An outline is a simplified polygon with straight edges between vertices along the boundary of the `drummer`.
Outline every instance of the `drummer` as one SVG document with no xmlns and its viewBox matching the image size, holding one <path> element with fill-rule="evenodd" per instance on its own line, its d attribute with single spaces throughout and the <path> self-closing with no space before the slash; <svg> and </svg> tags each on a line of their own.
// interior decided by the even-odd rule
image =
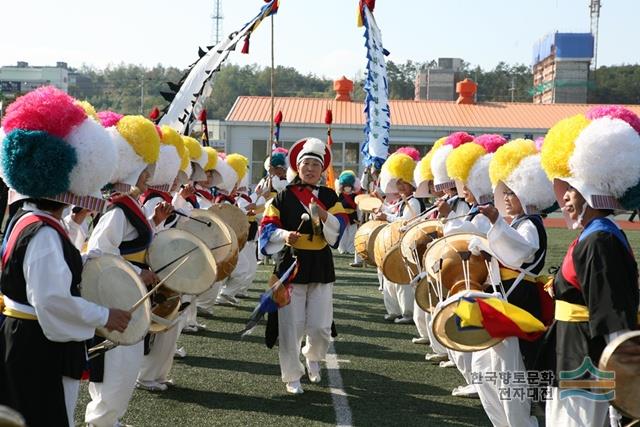
<svg viewBox="0 0 640 427">
<path fill-rule="evenodd" d="M 591 363 L 596 366 L 606 344 L 625 331 L 637 329 L 638 297 L 638 272 L 632 249 L 626 236 L 615 222 L 613 215 L 615 209 L 638 209 L 640 173 L 640 117 L 621 106 L 594 107 L 585 114 L 563 120 L 550 129 L 542 148 L 542 164 L 548 176 L 554 180 L 555 195 L 570 228 L 581 229 L 579 236 L 569 247 L 561 267 L 554 280 L 552 291 L 555 297 L 555 321 L 545 337 L 543 356 L 550 354 L 556 355 L 555 360 L 546 360 L 541 369 L 551 368 L 555 373 L 577 369 L 584 363 Z M 546 404 L 546 418 L 549 425 L 577 426 L 588 425 L 600 426 L 606 423 L 608 402 L 592 400 L 573 396 L 560 399 L 557 388 L 553 388 L 553 399 Z M 557 152 L 567 153 L 560 158 Z"/>
<path fill-rule="evenodd" d="M 496 151 L 489 165 L 489 176 L 494 189 L 495 205 L 478 206 L 478 211 L 490 221 L 490 228 L 487 234 L 488 248 L 480 246 L 473 238 L 468 247 L 473 252 L 483 250 L 495 256 L 500 264 L 500 277 L 507 301 L 527 311 L 544 323 L 545 319 L 543 308 L 545 300 L 549 309 L 550 303 L 536 277 L 544 266 L 547 237 L 539 211 L 553 204 L 551 185 L 540 167 L 540 157 L 533 141 L 518 139 L 503 145 Z M 531 368 L 538 347 L 539 336 L 522 335 L 509 337 L 488 350 L 473 352 L 472 367 L 474 373 L 495 372 L 521 372 Z M 494 425 L 537 425 L 536 418 L 531 416 L 531 400 L 528 394 L 525 399 L 500 399 L 500 389 L 508 388 L 509 384 L 484 382 L 475 385 L 487 415 Z M 505 218 L 510 218 L 510 225 Z"/>
<path fill-rule="evenodd" d="M 161 224 L 171 213 L 173 208 L 169 203 L 163 202 L 156 206 L 150 222 L 136 198 L 148 189 L 147 182 L 151 177 L 160 152 L 160 138 L 154 124 L 142 116 L 123 116 L 108 129 L 121 156 L 118 160 L 118 167 L 112 179 L 116 183 L 114 187 L 124 192 L 111 198 L 111 205 L 99 221 L 89 239 L 88 250 L 121 256 L 132 264 L 146 285 L 151 285 L 157 282 L 158 278 L 145 264 L 145 253 L 153 237 L 156 225 Z M 143 360 L 144 343 L 142 342 L 129 346 L 119 346 L 99 357 L 92 359 L 91 364 L 89 391 L 91 399 L 86 409 L 85 420 L 88 424 L 99 426 L 114 426 L 125 413 L 134 389 L 137 376 Z"/>
<path fill-rule="evenodd" d="M 330 247 L 337 247 L 348 220 L 335 192 L 325 187 L 316 186 L 331 160 L 331 151 L 320 139 L 308 138 L 297 141 L 289 151 L 289 164 L 300 174 L 287 189 L 279 193 L 268 207 L 262 222 L 259 242 L 260 250 L 266 255 L 280 252 L 274 274 L 283 279 L 284 274 L 296 261 L 297 269 L 291 285 L 290 302 L 268 318 L 271 323 L 276 319 L 279 336 L 279 356 L 282 379 L 289 394 L 302 394 L 303 390 L 300 380 L 305 371 L 300 359 L 300 352 L 305 356 L 308 375 L 311 382 L 316 383 L 321 381 L 320 362 L 325 358 L 330 342 L 331 326 L 333 318 L 332 292 L 335 279 L 334 265 Z M 311 221 L 300 220 L 304 213 L 311 216 Z M 306 343 L 301 351 L 301 344 L 304 337 Z"/>
<path fill-rule="evenodd" d="M 420 214 L 423 208 L 421 201 L 413 196 L 415 185 L 413 181 L 413 173 L 416 163 L 419 158 L 419 153 L 415 148 L 407 147 L 402 147 L 390 156 L 383 165 L 380 176 L 381 188 L 385 193 L 397 193 L 399 196 L 396 202 L 390 206 L 388 212 L 381 211 L 375 212 L 375 219 L 389 222 L 410 220 Z M 385 318 L 399 324 L 408 324 L 413 323 L 413 312 L 415 293 L 412 286 L 396 284 L 383 277 L 383 297 L 387 314 Z"/>
<path fill-rule="evenodd" d="M 96 328 L 105 327 L 109 330 L 124 331 L 131 317 L 128 312 L 99 306 L 81 298 L 78 287 L 81 280 L 82 262 L 80 254 L 71 242 L 60 220 L 67 201 L 73 198 L 78 206 L 99 210 L 103 208 L 99 190 L 110 178 L 117 154 L 107 133 L 74 104 L 74 99 L 52 87 L 43 87 L 19 98 L 8 109 L 0 131 L 2 143 L 3 178 L 10 187 L 28 198 L 9 223 L 5 237 L 1 279 L 0 319 L 0 404 L 8 405 L 21 413 L 29 426 L 73 426 L 80 379 L 86 364 L 86 340 L 93 337 Z M 20 127 L 28 123 L 28 130 Z M 87 168 L 90 164 L 98 167 Z"/>
<path fill-rule="evenodd" d="M 287 183 L 286 177 L 287 167 L 287 150 L 281 147 L 275 149 L 271 156 L 266 158 L 264 164 L 264 168 L 267 173 L 267 175 L 259 181 L 255 188 L 255 192 L 263 197 L 267 200 L 273 199 L 279 191 L 285 190 Z"/>
</svg>

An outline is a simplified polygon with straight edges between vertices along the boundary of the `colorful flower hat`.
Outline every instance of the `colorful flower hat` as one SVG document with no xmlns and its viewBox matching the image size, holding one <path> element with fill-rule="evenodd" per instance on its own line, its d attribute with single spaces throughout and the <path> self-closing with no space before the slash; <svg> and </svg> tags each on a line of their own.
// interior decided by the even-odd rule
<svg viewBox="0 0 640 427">
<path fill-rule="evenodd" d="M 382 166 L 380 174 L 380 186 L 382 191 L 386 194 L 398 192 L 396 184 L 399 179 L 415 187 L 414 176 L 414 170 L 416 166 L 416 162 L 420 159 L 420 154 L 415 148 L 409 147 L 401 147 L 388 157 Z"/>
<path fill-rule="evenodd" d="M 149 182 L 149 187 L 162 191 L 168 192 L 174 183 L 179 172 L 184 166 L 184 159 L 186 149 L 179 133 L 172 128 L 163 124 L 160 128 L 162 137 L 159 157 L 154 169 L 154 173 Z"/>
<path fill-rule="evenodd" d="M 48 86 L 39 88 L 19 98 L 8 107 L 2 122 L 2 146 L 0 151 L 2 175 L 7 185 L 23 196 L 34 198 L 45 198 L 98 211 L 104 208 L 105 203 L 99 190 L 108 183 L 114 171 L 117 158 L 116 150 L 107 131 L 95 120 L 86 114 L 85 110 L 72 97 L 53 87 Z"/>
<path fill-rule="evenodd" d="M 414 180 L 416 187 L 415 196 L 421 198 L 432 196 L 429 187 L 429 183 L 433 181 L 434 177 L 431 167 L 431 161 L 435 152 L 443 145 L 447 138 L 448 137 L 442 137 L 436 141 L 432 147 L 423 158 L 419 160 L 414 170 Z"/>
<path fill-rule="evenodd" d="M 436 191 L 441 191 L 452 188 L 455 188 L 455 180 L 447 174 L 446 160 L 450 153 L 456 148 L 466 143 L 470 142 L 475 138 L 465 132 L 455 132 L 447 137 L 442 145 L 434 151 L 431 162 L 431 168 L 434 179 L 434 187 Z"/>
</svg>

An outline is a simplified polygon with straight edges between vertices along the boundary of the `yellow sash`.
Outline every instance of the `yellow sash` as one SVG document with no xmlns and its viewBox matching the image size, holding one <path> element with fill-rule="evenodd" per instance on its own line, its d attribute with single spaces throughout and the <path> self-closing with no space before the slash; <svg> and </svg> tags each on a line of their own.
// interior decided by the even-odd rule
<svg viewBox="0 0 640 427">
<path fill-rule="evenodd" d="M 589 321 L 589 314 L 588 307 L 583 305 L 575 304 L 570 303 L 562 300 L 555 300 L 555 319 L 558 320 L 568 322 L 585 322 Z"/>
<path fill-rule="evenodd" d="M 520 272 L 504 267 L 500 267 L 500 276 L 501 280 L 510 280 L 515 279 L 519 276 Z M 526 275 L 525 275 L 523 279 L 524 280 L 535 283 L 539 280 L 536 276 Z"/>
<path fill-rule="evenodd" d="M 324 236 L 318 235 L 313 235 L 312 240 L 309 240 L 309 234 L 301 234 L 297 241 L 291 247 L 302 250 L 320 250 L 327 246 L 327 243 Z"/>
<path fill-rule="evenodd" d="M 123 258 L 131 262 L 134 262 L 142 264 L 146 264 L 146 250 L 141 251 L 125 255 L 123 255 Z"/>
<path fill-rule="evenodd" d="M 0 293 L 0 310 L 4 316 L 26 320 L 37 320 L 36 316 L 28 313 L 24 313 L 7 307 L 4 304 L 4 297 Z"/>
</svg>

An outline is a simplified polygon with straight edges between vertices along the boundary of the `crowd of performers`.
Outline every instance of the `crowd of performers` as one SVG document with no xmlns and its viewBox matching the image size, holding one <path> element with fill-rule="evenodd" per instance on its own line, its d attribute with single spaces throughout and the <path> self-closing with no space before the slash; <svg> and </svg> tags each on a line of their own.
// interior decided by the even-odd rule
<svg viewBox="0 0 640 427">
<path fill-rule="evenodd" d="M 90 401 L 84 410 L 84 423 L 93 426 L 119 426 L 136 387 L 160 393 L 173 385 L 170 373 L 174 357 L 187 354 L 177 344 L 181 331 L 199 331 L 198 311 L 212 314 L 216 304 L 237 305 L 253 283 L 258 263 L 275 263 L 273 274 L 252 319 L 267 314 L 266 341 L 271 348 L 277 341 L 281 378 L 287 393 L 302 394 L 305 374 L 311 383 L 321 382 L 321 366 L 336 330 L 333 320 L 334 250 L 351 255 L 359 226 L 369 220 L 398 225 L 398 230 L 429 222 L 438 226 L 428 251 L 456 249 L 465 276 L 454 287 L 441 281 L 450 264 L 441 257 L 431 266 L 418 259 L 405 284 L 392 281 L 382 265 L 378 265 L 379 286 L 386 311 L 385 321 L 415 325 L 418 335 L 412 342 L 432 347 L 425 359 L 460 371 L 464 382 L 451 395 L 479 398 L 493 426 L 538 425 L 531 406 L 536 394 L 504 399 L 508 381 L 481 381 L 483 374 L 506 372 L 553 372 L 550 387 L 542 391 L 547 426 L 619 425 L 624 416 L 607 402 L 576 395 L 560 398 L 559 373 L 579 370 L 588 358 L 596 367 L 606 346 L 624 333 L 638 328 L 638 271 L 631 245 L 613 218 L 616 210 L 640 208 L 640 118 L 622 107 L 600 107 L 562 121 L 552 127 L 543 142 L 457 132 L 438 140 L 424 158 L 413 148 L 398 148 L 378 170 L 370 169 L 359 180 L 353 171 L 342 171 L 333 190 L 322 184 L 331 161 L 331 149 L 316 137 L 299 140 L 289 150 L 277 149 L 265 162 L 266 175 L 251 192 L 247 158 L 238 154 L 226 155 L 145 118 L 100 111 L 53 88 L 45 86 L 18 99 L 7 110 L 0 129 L 2 178 L 11 190 L 9 219 L 2 247 L 0 353 L 0 403 L 20 412 L 29 426 L 73 425 L 81 378 L 88 378 Z M 117 345 L 88 360 L 87 350 L 104 342 L 95 330 L 126 332 L 134 311 L 98 305 L 81 297 L 84 263 L 109 255 L 125 260 L 148 290 L 161 280 L 144 256 L 158 235 L 189 220 L 190 214 L 224 204 L 235 206 L 245 214 L 250 225 L 247 239 L 230 271 L 213 279 L 204 293 L 180 296 L 179 313 L 170 322 L 132 345 Z M 542 274 L 547 252 L 547 235 L 541 215 L 556 204 L 576 236 L 552 281 Z M 365 213 L 357 208 L 356 195 L 367 192 L 380 200 L 380 206 Z M 622 360 L 640 365 L 638 345 L 628 341 L 622 347 Z M 483 260 L 487 273 L 480 283 L 471 281 L 470 260 Z M 423 283 L 437 292 L 427 308 L 416 294 Z M 458 346 L 481 329 L 490 345 Z M 449 312 L 454 326 L 437 326 L 444 312 Z M 356 254 L 352 267 L 366 262 Z"/>
</svg>

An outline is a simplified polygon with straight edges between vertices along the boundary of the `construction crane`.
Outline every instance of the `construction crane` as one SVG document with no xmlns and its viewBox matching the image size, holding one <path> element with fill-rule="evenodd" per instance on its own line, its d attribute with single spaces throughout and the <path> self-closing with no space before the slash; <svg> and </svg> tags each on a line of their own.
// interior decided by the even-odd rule
<svg viewBox="0 0 640 427">
<path fill-rule="evenodd" d="M 212 21 L 212 40 L 216 46 L 220 42 L 222 35 L 222 23 L 223 17 L 221 9 L 221 0 L 214 0 L 214 12 L 211 17 Z"/>
<path fill-rule="evenodd" d="M 598 26 L 600 14 L 601 4 L 601 0 L 590 0 L 590 16 L 591 20 L 590 27 L 590 31 L 594 38 L 594 53 L 592 65 L 592 69 L 595 70 L 597 69 L 597 58 L 598 36 Z"/>
</svg>

